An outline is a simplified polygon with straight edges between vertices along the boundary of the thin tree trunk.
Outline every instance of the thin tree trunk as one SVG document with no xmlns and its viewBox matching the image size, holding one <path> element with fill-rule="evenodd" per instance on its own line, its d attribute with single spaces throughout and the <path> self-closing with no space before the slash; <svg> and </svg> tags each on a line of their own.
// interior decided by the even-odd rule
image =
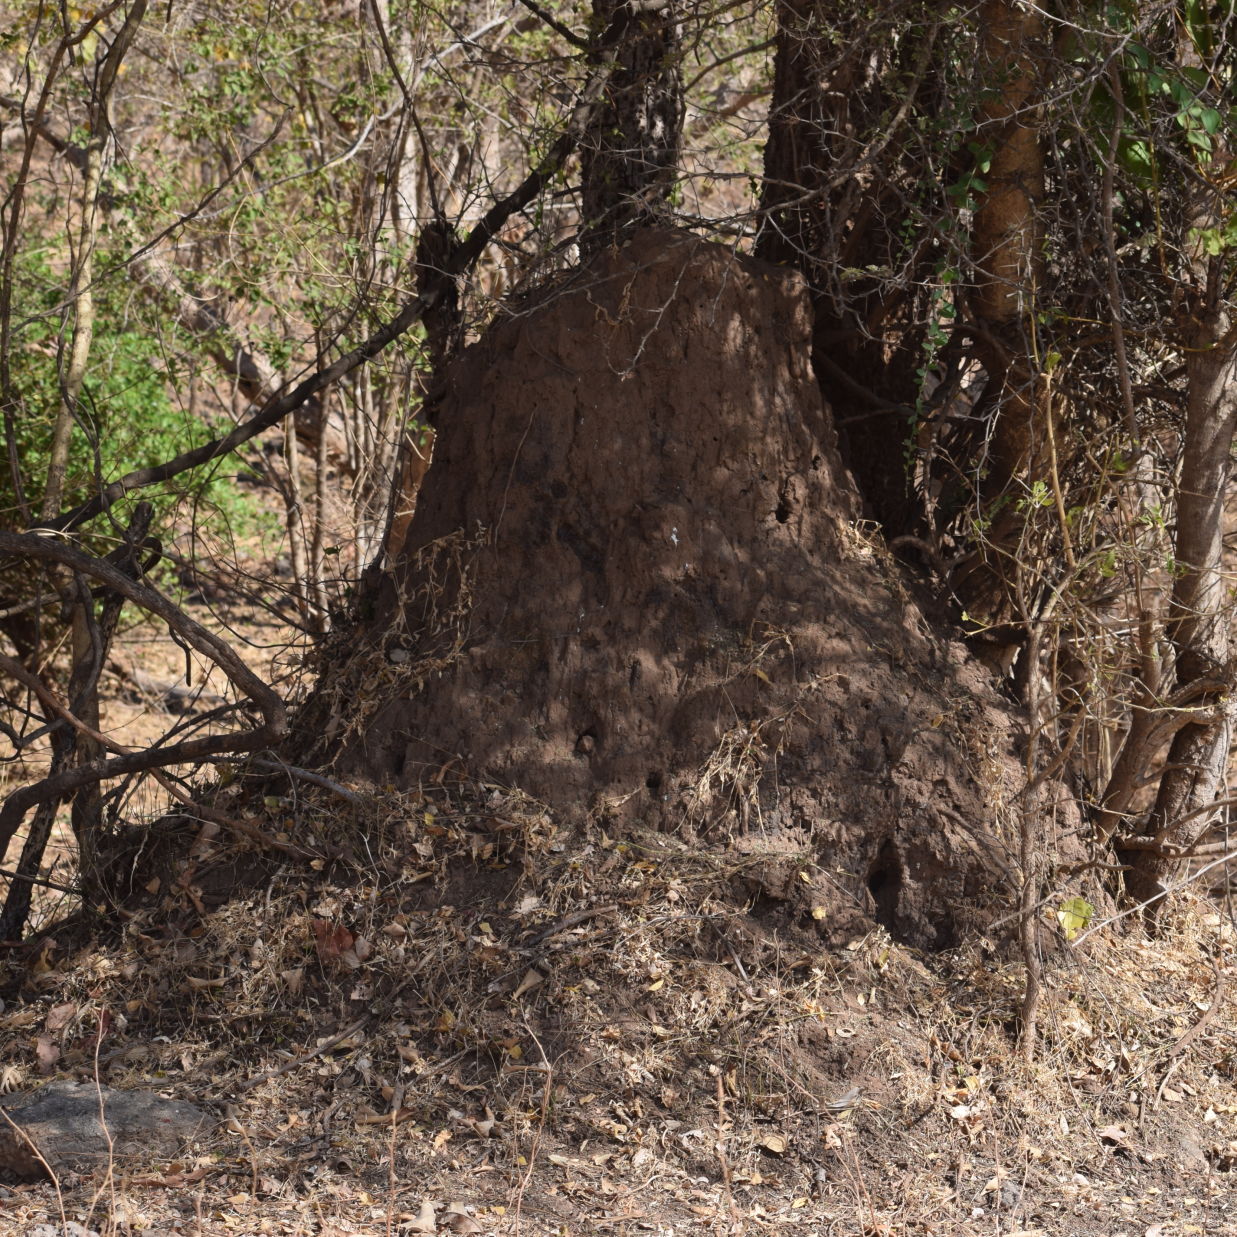
<svg viewBox="0 0 1237 1237">
<path fill-rule="evenodd" d="M 122 25 L 95 68 L 94 92 L 89 107 L 90 138 L 86 147 L 79 220 L 71 286 L 73 325 L 68 352 L 60 371 L 60 400 L 51 442 L 44 494 L 39 515 L 46 520 L 60 510 L 68 469 L 71 440 L 93 338 L 95 311 L 93 291 L 95 253 L 101 210 L 99 196 L 102 180 L 112 158 L 113 146 L 110 116 L 111 96 L 122 60 L 146 12 L 147 0 L 135 0 Z"/>
<path fill-rule="evenodd" d="M 304 505 L 300 475 L 300 457 L 296 418 L 291 416 L 285 423 L 285 463 L 288 475 L 288 482 L 285 497 L 285 526 L 287 534 L 294 594 L 300 615 L 307 627 L 312 625 L 312 602 L 307 570 L 307 549 L 305 527 Z"/>
<path fill-rule="evenodd" d="M 1175 551 L 1177 571 L 1167 629 L 1177 652 L 1176 681 L 1179 689 L 1213 680 L 1225 684 L 1223 692 L 1202 692 L 1194 702 L 1200 720 L 1186 722 L 1175 734 L 1154 807 L 1144 830 L 1159 846 L 1175 851 L 1190 848 L 1213 824 L 1209 813 L 1193 815 L 1214 799 L 1226 767 L 1237 703 L 1233 697 L 1231 616 L 1223 567 L 1224 500 L 1231 468 L 1230 453 L 1237 424 L 1237 332 L 1222 298 L 1220 259 L 1199 262 L 1204 268 L 1207 305 L 1195 307 L 1186 341 L 1188 393 Z M 1180 858 L 1145 850 L 1128 853 L 1127 891 L 1139 902 L 1158 898 L 1180 866 Z M 1203 707 L 1209 697 L 1214 703 L 1210 712 Z M 1206 225 L 1196 215 L 1195 228 Z"/>
<path fill-rule="evenodd" d="M 1045 449 L 1038 395 L 1032 320 L 1042 267 L 1038 210 L 1044 194 L 1044 166 L 1036 115 L 1041 78 L 1038 54 L 1045 32 L 1040 10 L 1008 0 L 988 0 L 980 9 L 980 87 L 985 93 L 976 143 L 992 152 L 972 226 L 972 249 L 977 277 L 972 302 L 977 321 L 992 336 L 978 348 L 986 369 L 997 418 L 989 450 L 989 492 L 998 494 Z"/>
<path fill-rule="evenodd" d="M 970 300 L 979 335 L 976 352 L 988 376 L 979 407 L 989 415 L 991 429 L 973 482 L 986 537 L 954 582 L 959 595 L 972 615 L 992 623 L 1019 618 L 1018 576 L 1024 518 L 1018 503 L 1023 488 L 1047 477 L 1051 464 L 1053 406 L 1042 378 L 1035 319 L 1037 294 L 1042 278 L 1039 209 L 1045 192 L 1043 156 L 1038 125 L 1038 106 L 1043 84 L 1044 24 L 1041 9 L 1012 0 L 988 0 L 980 7 L 978 85 L 982 93 L 975 143 L 988 157 L 975 173 L 981 183 L 970 236 L 975 283 Z"/>
<path fill-rule="evenodd" d="M 1176 653 L 1176 696 L 1188 698 L 1189 708 L 1172 721 L 1183 721 L 1173 738 L 1154 806 L 1143 829 L 1161 850 L 1126 851 L 1127 891 L 1136 901 L 1150 903 L 1152 918 L 1183 860 L 1173 854 L 1192 847 L 1211 827 L 1215 816 L 1207 810 L 1224 780 L 1237 710 L 1229 581 L 1223 563 L 1224 507 L 1232 469 L 1231 451 L 1237 426 L 1237 330 L 1229 299 L 1232 253 L 1208 253 L 1206 239 L 1231 215 L 1226 193 L 1214 170 L 1227 167 L 1232 154 L 1219 131 L 1207 155 L 1195 154 L 1182 225 L 1182 250 L 1186 259 L 1179 324 L 1188 387 L 1174 549 L 1175 576 L 1166 629 Z M 1206 78 L 1208 70 L 1196 39 L 1183 28 L 1179 32 L 1179 61 Z"/>
<path fill-rule="evenodd" d="M 319 434 L 315 456 L 314 524 L 309 555 L 310 582 L 314 613 L 314 631 L 325 633 L 329 624 L 329 607 L 325 576 L 325 538 L 329 514 L 327 507 L 329 452 L 327 425 L 329 416 L 329 404 L 324 398 L 319 409 Z"/>
</svg>

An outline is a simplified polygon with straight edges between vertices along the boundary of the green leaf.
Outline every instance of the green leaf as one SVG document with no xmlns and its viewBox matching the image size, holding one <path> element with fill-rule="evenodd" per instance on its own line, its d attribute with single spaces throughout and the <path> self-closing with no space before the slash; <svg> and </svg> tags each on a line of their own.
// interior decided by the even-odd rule
<svg viewBox="0 0 1237 1237">
<path fill-rule="evenodd" d="M 1076 897 L 1064 901 L 1058 909 L 1056 915 L 1061 929 L 1067 940 L 1073 940 L 1089 925 L 1097 909 L 1083 898 Z"/>
<path fill-rule="evenodd" d="M 1141 140 L 1125 140 L 1120 143 L 1119 154 L 1124 169 L 1139 180 L 1152 181 L 1154 174 L 1154 157 L 1149 143 Z"/>
</svg>

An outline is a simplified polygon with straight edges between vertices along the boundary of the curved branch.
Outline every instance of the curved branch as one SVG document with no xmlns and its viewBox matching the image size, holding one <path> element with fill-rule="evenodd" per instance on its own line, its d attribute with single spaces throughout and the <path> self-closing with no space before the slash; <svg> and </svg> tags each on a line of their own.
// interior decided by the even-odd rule
<svg viewBox="0 0 1237 1237">
<path fill-rule="evenodd" d="M 79 718 L 34 674 L 18 660 L 0 652 L 0 671 L 25 686 L 39 699 L 47 713 L 56 715 L 79 733 L 117 754 L 131 754 L 134 749 L 122 746 L 90 726 Z"/>
<path fill-rule="evenodd" d="M 136 469 L 103 488 L 98 495 L 75 508 L 33 525 L 36 530 L 66 532 L 97 516 L 129 492 L 162 482 L 226 455 L 280 421 L 326 387 L 380 354 L 388 345 L 412 328 L 436 302 L 440 293 L 413 296 L 404 303 L 397 315 L 354 349 L 308 377 L 290 391 L 270 399 L 252 418 L 222 436 L 158 465 Z M 582 138 L 615 66 L 609 58 L 593 68 L 574 105 L 568 125 L 545 158 L 509 196 L 495 203 L 445 261 L 443 275 L 459 277 L 470 272 L 484 251 L 512 215 L 525 208 L 555 177 Z"/>
<path fill-rule="evenodd" d="M 254 703 L 262 715 L 262 725 L 243 733 L 186 740 L 181 743 L 92 760 L 62 770 L 8 795 L 0 808 L 0 855 L 4 852 L 28 811 L 39 804 L 61 799 L 81 787 L 110 777 L 197 760 L 213 755 L 256 751 L 278 742 L 287 732 L 286 708 L 279 696 L 245 664 L 231 646 L 190 618 L 163 595 L 127 575 L 116 566 L 45 534 L 0 532 L 0 555 L 55 562 L 95 579 L 162 620 L 189 645 L 219 666 L 234 686 Z"/>
</svg>

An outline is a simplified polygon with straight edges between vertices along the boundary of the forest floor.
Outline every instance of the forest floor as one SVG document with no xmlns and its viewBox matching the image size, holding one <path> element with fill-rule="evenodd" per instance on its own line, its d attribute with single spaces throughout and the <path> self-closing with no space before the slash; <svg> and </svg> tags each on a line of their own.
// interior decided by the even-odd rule
<svg viewBox="0 0 1237 1237">
<path fill-rule="evenodd" d="M 10 1090 L 56 1076 L 153 1089 L 205 1106 L 221 1124 L 175 1163 L 127 1164 L 104 1177 L 0 1185 L 0 1231 L 16 1234 L 141 1234 L 644 1233 L 995 1234 L 1153 1237 L 1237 1233 L 1231 1174 L 1237 1162 L 1237 1038 L 1229 1010 L 1235 929 L 1227 909 L 1209 900 L 1183 898 L 1155 939 L 1121 920 L 1074 944 L 1049 940 L 1040 1045 L 1027 1065 L 1015 1040 L 1023 970 L 1005 948 L 983 940 L 931 955 L 896 944 L 881 927 L 828 948 L 810 924 L 776 926 L 736 890 L 743 857 L 658 834 L 612 839 L 602 830 L 563 832 L 538 804 L 493 786 L 444 783 L 409 793 L 358 785 L 288 791 L 242 775 L 214 795 L 214 806 L 244 829 L 197 830 L 191 847 L 170 847 L 110 940 L 62 928 L 43 938 L 0 1014 L 0 1085 Z M 805 861 L 804 883 L 829 879 Z"/>
<path fill-rule="evenodd" d="M 930 627 L 885 556 L 855 533 L 835 555 L 855 601 L 833 590 L 830 655 L 846 661 L 815 714 L 840 720 L 810 733 L 802 767 L 831 778 L 836 823 L 867 842 L 862 808 L 907 846 L 896 882 L 860 860 L 827 866 L 830 849 L 758 812 L 731 830 L 724 812 L 694 828 L 561 817 L 512 788 L 465 779 L 454 759 L 398 786 L 236 763 L 192 787 L 192 805 L 133 830 L 133 892 L 102 928 L 47 901 L 29 943 L 0 962 L 0 1091 L 25 1090 L 53 1077 L 155 1091 L 202 1106 L 218 1123 L 174 1162 L 120 1163 L 101 1177 L 0 1183 L 0 1234 L 46 1237 L 290 1234 L 302 1237 L 439 1233 L 656 1235 L 796 1232 L 871 1237 L 1237 1237 L 1237 1033 L 1230 1010 L 1237 924 L 1225 892 L 1184 891 L 1152 937 L 1132 918 L 1112 917 L 1068 941 L 1054 900 L 1040 921 L 1045 988 L 1033 1060 L 1018 1040 L 1025 973 L 1014 943 L 1009 885 L 949 884 L 930 860 L 949 843 L 930 815 L 950 798 L 932 778 L 975 773 L 962 805 L 996 802 L 981 778 L 1021 775 L 1013 744 L 1018 718 L 960 645 Z M 199 588 L 189 610 L 249 648 L 252 664 L 294 697 L 302 667 L 277 608 L 259 623 L 245 601 Z M 122 741 L 147 744 L 170 724 L 157 699 L 117 680 L 106 723 Z M 899 939 L 898 900 L 942 914 L 950 925 L 989 924 L 920 950 Z M 180 651 L 155 632 L 125 634 L 120 652 L 157 682 L 180 678 Z M 721 684 L 731 701 L 741 687 L 775 697 L 776 664 L 755 660 Z M 1066 820 L 1068 879 L 1091 864 Z M 977 807 L 963 823 L 1008 846 Z M 271 603 L 270 570 L 254 565 L 260 599 Z M 366 667 L 396 677 L 394 658 L 373 656 Z M 901 777 L 903 797 L 868 794 Z M 167 805 L 153 800 L 132 814 L 150 820 Z"/>
</svg>

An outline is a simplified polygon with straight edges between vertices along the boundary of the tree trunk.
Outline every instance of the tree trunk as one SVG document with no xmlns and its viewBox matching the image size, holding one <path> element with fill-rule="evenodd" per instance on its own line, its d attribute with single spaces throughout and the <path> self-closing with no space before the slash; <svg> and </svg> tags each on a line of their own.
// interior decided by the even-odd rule
<svg viewBox="0 0 1237 1237">
<path fill-rule="evenodd" d="M 1175 551 L 1177 569 L 1168 628 L 1176 653 L 1176 682 L 1179 689 L 1210 680 L 1226 684 L 1225 694 L 1200 692 L 1192 705 L 1200 711 L 1199 720 L 1186 722 L 1175 734 L 1154 807 L 1144 830 L 1158 846 L 1173 852 L 1190 848 L 1211 826 L 1213 817 L 1204 808 L 1214 799 L 1226 768 L 1234 716 L 1231 621 L 1223 563 L 1224 501 L 1231 467 L 1230 453 L 1237 422 L 1237 331 L 1221 298 L 1222 258 L 1198 261 L 1206 290 L 1190 321 L 1186 341 L 1188 393 Z M 1174 855 L 1143 850 L 1126 852 L 1128 893 L 1139 901 L 1158 899 L 1182 863 Z M 1195 214 L 1194 229 L 1216 225 Z M 1204 708 L 1209 698 L 1214 704 L 1210 711 Z"/>
<path fill-rule="evenodd" d="M 959 595 L 971 613 L 991 623 L 1025 617 L 1017 583 L 1024 518 L 1013 485 L 1030 486 L 1050 473 L 1051 408 L 1042 379 L 1035 317 L 1037 292 L 1042 283 L 1041 228 L 1037 215 L 1045 192 L 1043 156 L 1038 125 L 1045 33 L 1041 11 L 1013 0 L 986 0 L 979 12 L 979 54 L 978 85 L 982 93 L 975 144 L 979 146 L 976 207 L 970 236 L 975 285 L 970 299 L 977 330 L 976 354 L 987 374 L 979 409 L 986 413 L 990 429 L 972 480 L 984 539 L 956 582 Z"/>
<path fill-rule="evenodd" d="M 616 62 L 603 101 L 591 121 L 582 146 L 582 247 L 593 251 L 615 242 L 621 233 L 635 224 L 655 221 L 666 214 L 678 169 L 682 135 L 683 102 L 678 25 L 671 0 L 594 0 L 593 21 L 598 35 L 590 61 L 594 65 L 608 59 Z"/>
<path fill-rule="evenodd" d="M 1155 915 L 1170 882 L 1181 867 L 1180 851 L 1190 849 L 1212 826 L 1215 816 L 1209 809 L 1225 776 L 1236 710 L 1230 583 L 1223 564 L 1224 508 L 1232 469 L 1231 452 L 1237 424 L 1237 329 L 1230 304 L 1233 252 L 1226 243 L 1209 251 L 1210 241 L 1232 216 L 1223 179 L 1216 171 L 1230 166 L 1231 153 L 1222 127 L 1203 151 L 1191 144 L 1180 243 L 1184 266 L 1180 298 L 1180 344 L 1185 360 L 1187 395 L 1174 550 L 1174 583 L 1166 630 L 1175 651 L 1175 694 L 1182 713 L 1169 719 L 1178 724 L 1152 810 L 1143 828 L 1156 848 L 1118 852 L 1129 865 L 1126 891 Z M 1186 23 L 1178 29 L 1179 64 L 1198 81 L 1218 81 L 1211 58 L 1221 45 L 1209 41 L 1211 32 Z M 1224 98 L 1215 87 L 1211 102 L 1223 106 Z"/>
<path fill-rule="evenodd" d="M 974 216 L 972 243 L 976 286 L 971 300 L 977 322 L 991 338 L 982 340 L 978 351 L 988 373 L 987 399 L 996 415 L 988 456 L 987 493 L 1000 494 L 1042 452 L 1033 315 L 1042 271 L 1037 214 L 1044 195 L 1044 169 L 1036 113 L 1041 78 L 1038 46 L 1045 37 L 1040 10 L 1008 0 L 988 0 L 980 10 L 980 87 L 984 92 L 976 141 L 992 153 Z"/>
<path fill-rule="evenodd" d="M 839 447 L 869 510 L 891 537 L 913 526 L 913 512 L 905 447 L 912 433 L 923 333 L 905 290 L 880 274 L 908 261 L 886 215 L 897 207 L 895 189 L 902 127 L 910 113 L 921 106 L 939 25 L 930 21 L 897 44 L 867 15 L 844 12 L 829 0 L 781 0 L 778 6 L 774 81 L 765 154 L 757 256 L 802 270 L 811 288 L 815 318 L 812 360 L 839 427 Z M 927 260 L 926 250 L 908 260 L 917 268 Z"/>
</svg>

